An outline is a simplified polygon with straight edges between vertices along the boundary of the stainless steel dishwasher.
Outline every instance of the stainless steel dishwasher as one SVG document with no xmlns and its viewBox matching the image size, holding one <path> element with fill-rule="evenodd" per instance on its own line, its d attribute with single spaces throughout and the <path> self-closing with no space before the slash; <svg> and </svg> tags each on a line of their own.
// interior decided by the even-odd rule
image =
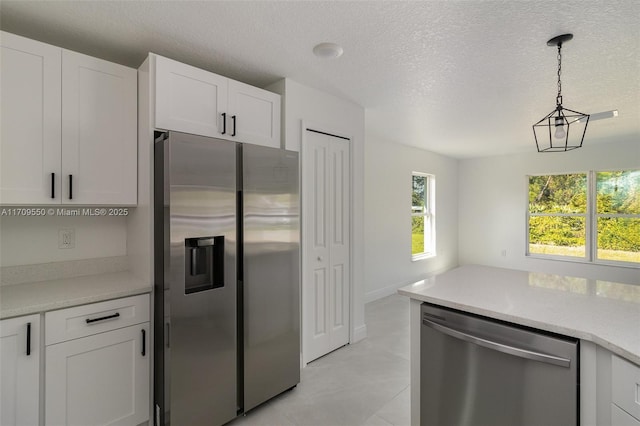
<svg viewBox="0 0 640 426">
<path fill-rule="evenodd" d="M 527 328 L 425 303 L 422 307 L 420 383 L 421 387 L 420 424 L 426 426 L 565 426 L 578 424 L 578 397 L 579 393 L 578 372 L 578 340 Z"/>
</svg>

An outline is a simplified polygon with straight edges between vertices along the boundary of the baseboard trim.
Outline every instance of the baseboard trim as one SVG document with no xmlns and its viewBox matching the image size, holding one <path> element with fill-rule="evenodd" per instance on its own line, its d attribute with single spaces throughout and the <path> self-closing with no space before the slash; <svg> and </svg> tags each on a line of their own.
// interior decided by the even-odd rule
<svg viewBox="0 0 640 426">
<path fill-rule="evenodd" d="M 367 329 L 366 324 L 364 324 L 358 327 L 357 327 L 353 330 L 353 334 L 352 339 L 350 343 L 355 343 L 366 338 L 367 336 Z"/>
<path fill-rule="evenodd" d="M 398 289 L 406 285 L 407 284 L 397 284 L 389 286 L 366 293 L 364 297 L 364 302 L 365 304 L 391 295 L 396 294 Z"/>
</svg>

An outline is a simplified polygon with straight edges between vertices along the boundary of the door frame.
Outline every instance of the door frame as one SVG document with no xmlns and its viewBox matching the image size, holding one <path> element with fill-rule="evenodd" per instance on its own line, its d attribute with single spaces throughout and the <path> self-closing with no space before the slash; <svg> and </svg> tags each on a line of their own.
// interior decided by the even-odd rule
<svg viewBox="0 0 640 426">
<path fill-rule="evenodd" d="M 303 154 L 307 141 L 307 131 L 319 132 L 334 137 L 347 140 L 349 147 L 349 189 L 350 193 L 349 206 L 349 261 L 350 265 L 349 272 L 349 315 L 348 322 L 349 336 L 348 343 L 350 344 L 355 341 L 354 318 L 355 305 L 354 288 L 354 261 L 355 256 L 354 249 L 354 193 L 354 180 L 353 176 L 354 162 L 354 136 L 349 132 L 339 128 L 306 120 L 301 120 L 301 133 L 299 173 L 300 179 L 300 188 L 303 188 L 303 181 L 305 178 L 305 171 L 302 164 Z M 305 259 L 306 253 L 302 231 L 304 228 L 305 215 L 301 208 L 300 224 L 301 234 L 301 262 L 300 277 L 301 289 L 300 293 L 301 353 L 301 367 L 304 367 L 309 363 L 305 362 L 304 353 L 304 334 L 305 332 L 303 311 L 304 307 L 303 300 L 305 268 Z M 301 190 L 300 195 L 300 205 L 302 208 L 305 194 Z"/>
</svg>

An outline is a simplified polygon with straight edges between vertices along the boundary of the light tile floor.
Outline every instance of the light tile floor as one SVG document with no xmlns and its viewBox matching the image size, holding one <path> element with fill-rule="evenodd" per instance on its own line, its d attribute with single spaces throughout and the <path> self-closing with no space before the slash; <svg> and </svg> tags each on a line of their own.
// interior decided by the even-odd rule
<svg viewBox="0 0 640 426">
<path fill-rule="evenodd" d="M 393 295 L 365 305 L 365 320 L 367 327 L 367 338 L 357 343 L 343 347 L 309 364 L 301 373 L 301 382 L 296 388 L 277 397 L 233 421 L 228 426 L 351 426 L 364 425 L 369 426 L 410 425 L 409 368 L 409 298 Z"/>
</svg>

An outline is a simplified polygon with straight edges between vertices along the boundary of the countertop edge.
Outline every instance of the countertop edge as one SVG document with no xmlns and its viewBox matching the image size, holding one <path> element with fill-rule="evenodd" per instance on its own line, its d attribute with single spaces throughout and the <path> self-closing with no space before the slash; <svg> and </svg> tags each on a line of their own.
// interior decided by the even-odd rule
<svg viewBox="0 0 640 426">
<path fill-rule="evenodd" d="M 0 320 L 35 314 L 40 314 L 56 310 L 143 294 L 152 292 L 153 286 L 127 272 L 112 273 L 79 277 L 75 278 L 12 285 L 0 287 L 0 293 L 2 300 L 0 311 Z"/>
<path fill-rule="evenodd" d="M 640 354 L 633 353 L 617 345 L 613 342 L 607 340 L 590 332 L 575 329 L 557 325 L 550 324 L 513 315 L 505 314 L 475 306 L 455 302 L 450 300 L 427 296 L 404 288 L 399 288 L 396 293 L 418 301 L 430 303 L 463 311 L 524 326 L 535 328 L 546 331 L 565 335 L 583 340 L 589 341 L 599 345 L 639 366 L 640 364 Z"/>
</svg>

